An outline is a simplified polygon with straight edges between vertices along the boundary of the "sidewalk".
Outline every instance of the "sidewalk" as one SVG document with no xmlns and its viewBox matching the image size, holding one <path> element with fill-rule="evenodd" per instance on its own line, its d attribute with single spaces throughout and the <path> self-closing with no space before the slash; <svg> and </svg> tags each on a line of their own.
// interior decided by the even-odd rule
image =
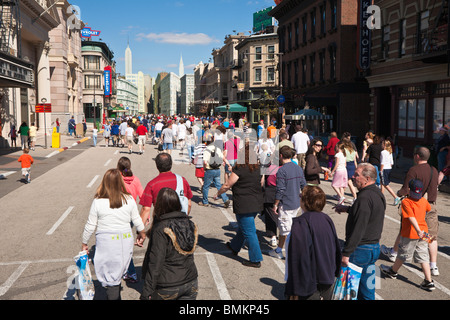
<svg viewBox="0 0 450 320">
<path fill-rule="evenodd" d="M 85 143 L 92 139 L 92 128 L 88 128 L 85 137 L 77 137 L 61 134 L 60 144 L 59 148 L 52 148 L 52 135 L 47 135 L 47 148 L 45 148 L 45 138 L 43 130 L 38 130 L 36 139 L 35 150 L 30 150 L 30 155 L 36 159 L 43 159 L 48 158 L 58 153 L 66 150 L 81 143 Z M 20 166 L 17 162 L 17 160 L 23 153 L 20 144 L 20 135 L 17 139 L 18 144 L 16 148 L 0 148 L 0 179 L 4 178 L 10 174 L 14 173 L 20 170 Z"/>
</svg>

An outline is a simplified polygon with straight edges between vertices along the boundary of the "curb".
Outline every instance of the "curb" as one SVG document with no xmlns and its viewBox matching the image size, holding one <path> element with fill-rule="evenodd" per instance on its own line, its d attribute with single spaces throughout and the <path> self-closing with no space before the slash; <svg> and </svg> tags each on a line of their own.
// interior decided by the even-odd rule
<svg viewBox="0 0 450 320">
<path fill-rule="evenodd" d="M 86 137 L 76 142 L 77 145 L 82 143 L 86 141 L 91 139 L 90 137 Z M 59 152 L 59 153 L 71 148 L 72 146 L 68 147 L 66 147 L 60 148 L 56 151 Z M 75 143 L 74 144 L 75 146 Z"/>
</svg>

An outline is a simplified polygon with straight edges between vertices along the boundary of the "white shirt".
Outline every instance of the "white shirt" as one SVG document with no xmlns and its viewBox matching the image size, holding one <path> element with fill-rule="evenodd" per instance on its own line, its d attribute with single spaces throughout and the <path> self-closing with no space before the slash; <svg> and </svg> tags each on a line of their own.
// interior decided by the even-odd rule
<svg viewBox="0 0 450 320">
<path fill-rule="evenodd" d="M 162 122 L 158 122 L 157 124 L 156 122 L 155 129 L 157 131 L 161 131 L 163 127 L 164 126 Z"/>
<path fill-rule="evenodd" d="M 125 135 L 126 134 L 127 124 L 126 122 L 122 122 L 119 126 L 120 133 L 121 135 Z"/>
<path fill-rule="evenodd" d="M 293 135 L 291 140 L 294 145 L 294 147 L 296 150 L 297 154 L 303 154 L 307 152 L 308 148 L 308 144 L 310 140 L 308 136 L 308 135 L 303 132 L 299 131 Z"/>
<path fill-rule="evenodd" d="M 182 124 L 178 125 L 178 138 L 181 139 L 185 139 L 187 129 L 186 125 Z"/>
<path fill-rule="evenodd" d="M 126 132 L 126 136 L 131 137 L 132 137 L 134 133 L 134 129 L 131 127 L 127 127 Z"/>
<path fill-rule="evenodd" d="M 145 228 L 141 218 L 140 217 L 136 203 L 132 196 L 126 196 L 128 202 L 121 207 L 116 209 L 111 209 L 109 199 L 94 199 L 92 203 L 87 221 L 84 230 L 82 238 L 83 243 L 87 244 L 91 236 L 97 227 L 97 231 L 114 231 L 119 232 L 131 229 L 130 222 L 133 222 L 134 226 L 136 226 L 137 231 L 141 231 Z"/>
<path fill-rule="evenodd" d="M 383 165 L 383 170 L 388 169 L 386 170 L 392 169 L 392 165 L 394 164 L 392 153 L 386 150 L 381 151 L 380 166 Z"/>
<path fill-rule="evenodd" d="M 346 170 L 346 158 L 340 150 L 337 154 L 336 152 L 335 158 L 340 160 L 339 161 L 338 166 L 337 165 L 336 171 L 341 171 Z"/>
</svg>

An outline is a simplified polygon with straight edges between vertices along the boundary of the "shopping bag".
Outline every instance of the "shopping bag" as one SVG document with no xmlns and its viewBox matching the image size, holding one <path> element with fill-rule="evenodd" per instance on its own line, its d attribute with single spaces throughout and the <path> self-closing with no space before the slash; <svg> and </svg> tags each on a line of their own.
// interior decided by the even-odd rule
<svg viewBox="0 0 450 320">
<path fill-rule="evenodd" d="M 89 266 L 88 255 L 86 251 L 82 251 L 76 256 L 74 258 L 77 269 L 77 272 L 75 276 L 75 283 L 77 291 L 78 296 L 80 300 L 93 300 L 95 292 L 94 286 L 91 273 Z"/>
<path fill-rule="evenodd" d="M 341 267 L 340 274 L 336 280 L 332 300 L 356 300 L 360 282 L 361 276 L 362 268 L 355 265 L 351 263 L 346 267 Z"/>
</svg>

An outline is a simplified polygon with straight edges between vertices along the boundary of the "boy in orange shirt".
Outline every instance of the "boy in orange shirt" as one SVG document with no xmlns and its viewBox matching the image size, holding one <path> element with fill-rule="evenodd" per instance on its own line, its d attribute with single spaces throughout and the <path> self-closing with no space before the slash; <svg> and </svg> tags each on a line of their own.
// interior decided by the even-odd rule
<svg viewBox="0 0 450 320">
<path fill-rule="evenodd" d="M 423 184 L 419 179 L 414 179 L 409 182 L 409 187 L 410 191 L 408 197 L 402 201 L 402 213 L 401 238 L 397 257 L 392 267 L 381 265 L 380 267 L 382 272 L 391 278 L 396 279 L 398 271 L 405 261 L 409 261 L 413 258 L 416 263 L 420 263 L 425 277 L 420 286 L 423 290 L 431 291 L 435 289 L 434 283 L 431 277 L 431 272 L 429 262 L 428 241 L 434 241 L 428 237 L 428 228 L 425 219 L 426 213 L 431 211 L 431 207 L 427 200 L 423 197 Z"/>
<path fill-rule="evenodd" d="M 34 162 L 34 159 L 27 153 L 29 153 L 29 149 L 28 148 L 24 148 L 23 150 L 23 154 L 19 157 L 18 162 L 21 162 L 22 172 L 22 176 L 25 177 L 27 183 L 31 183 L 31 166 Z"/>
</svg>

